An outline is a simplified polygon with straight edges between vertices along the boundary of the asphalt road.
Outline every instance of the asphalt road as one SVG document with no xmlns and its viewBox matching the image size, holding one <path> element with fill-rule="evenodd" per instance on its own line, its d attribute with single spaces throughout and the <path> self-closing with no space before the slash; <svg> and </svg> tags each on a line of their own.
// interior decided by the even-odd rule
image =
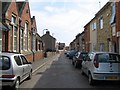
<svg viewBox="0 0 120 90">
<path fill-rule="evenodd" d="M 94 86 L 90 86 L 88 82 L 88 78 L 87 77 L 82 75 L 80 69 L 76 69 L 72 66 L 71 61 L 71 60 L 66 57 L 65 56 L 63 53 L 58 57 L 56 57 L 48 60 L 46 64 L 34 73 L 33 74 L 33 75 L 31 80 L 25 80 L 22 84 L 21 82 L 20 88 L 32 88 L 30 89 L 37 88 L 113 88 L 120 87 L 118 81 L 117 83 L 113 82 L 99 82 L 95 85 Z"/>
</svg>

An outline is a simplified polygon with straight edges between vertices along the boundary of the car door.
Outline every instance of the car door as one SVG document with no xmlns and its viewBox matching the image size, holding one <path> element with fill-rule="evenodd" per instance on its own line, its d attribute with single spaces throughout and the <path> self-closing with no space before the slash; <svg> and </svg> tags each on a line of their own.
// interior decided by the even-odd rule
<svg viewBox="0 0 120 90">
<path fill-rule="evenodd" d="M 22 54 L 21 57 L 23 64 L 23 79 L 27 78 L 29 74 L 31 68 L 30 68 L 27 60 Z"/>
</svg>

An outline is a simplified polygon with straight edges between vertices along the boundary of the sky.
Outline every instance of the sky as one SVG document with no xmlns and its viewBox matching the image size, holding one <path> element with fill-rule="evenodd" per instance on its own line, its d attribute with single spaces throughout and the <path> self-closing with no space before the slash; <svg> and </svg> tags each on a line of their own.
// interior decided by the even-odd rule
<svg viewBox="0 0 120 90">
<path fill-rule="evenodd" d="M 109 0 L 29 0 L 29 1 L 31 16 L 35 16 L 36 20 L 37 30 L 38 34 L 41 36 L 46 33 L 46 30 L 44 29 L 48 29 L 49 32 L 50 30 L 50 35 L 51 35 L 56 38 L 56 42 L 58 42 L 65 43 L 67 47 L 73 40 L 74 40 L 76 35 L 80 33 L 84 30 L 84 27 L 95 15 Z"/>
</svg>

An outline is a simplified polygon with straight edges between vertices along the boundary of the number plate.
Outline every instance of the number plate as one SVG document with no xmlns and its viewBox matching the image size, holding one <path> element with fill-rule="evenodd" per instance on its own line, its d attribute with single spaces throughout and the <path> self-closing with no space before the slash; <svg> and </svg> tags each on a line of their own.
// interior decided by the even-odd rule
<svg viewBox="0 0 120 90">
<path fill-rule="evenodd" d="M 108 80 L 118 80 L 118 77 L 116 76 L 109 76 L 105 78 Z"/>
</svg>

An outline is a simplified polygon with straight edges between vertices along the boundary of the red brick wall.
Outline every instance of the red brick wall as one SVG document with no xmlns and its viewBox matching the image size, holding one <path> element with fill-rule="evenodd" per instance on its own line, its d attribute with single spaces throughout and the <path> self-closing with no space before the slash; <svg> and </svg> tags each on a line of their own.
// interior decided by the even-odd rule
<svg viewBox="0 0 120 90">
<path fill-rule="evenodd" d="M 41 51 L 37 51 L 34 56 L 35 58 L 35 60 L 39 60 L 43 58 L 43 52 Z"/>
<path fill-rule="evenodd" d="M 85 43 L 85 51 L 88 51 L 89 53 L 90 49 L 90 24 L 88 24 L 83 28 L 85 28 L 84 32 L 85 31 L 84 37 Z"/>
<path fill-rule="evenodd" d="M 33 54 L 32 53 L 30 54 L 25 55 L 25 56 L 29 62 L 33 62 Z"/>
<path fill-rule="evenodd" d="M 15 14 L 16 16 L 16 22 L 18 25 L 18 14 L 17 9 L 16 2 L 11 2 L 11 3 L 6 13 L 6 14 L 5 18 L 11 21 L 12 14 Z M 10 36 L 10 32 L 9 30 L 8 37 L 8 45 L 6 45 L 8 49 L 7 51 L 11 50 L 10 49 L 11 44 L 9 43 L 11 43 Z M 10 22 L 6 21 L 7 24 L 10 24 Z M 19 42 L 19 40 L 20 39 L 18 37 L 18 40 Z M 18 43 L 18 47 L 19 45 L 19 43 Z M 12 0 L 14 1 L 16 0 Z M 18 36 L 19 37 L 19 34 L 18 35 Z M 4 45 L 4 43 L 2 44 Z M 6 47 L 2 47 L 4 48 Z M 12 34 L 12 36 L 13 36 L 13 35 Z"/>
</svg>

